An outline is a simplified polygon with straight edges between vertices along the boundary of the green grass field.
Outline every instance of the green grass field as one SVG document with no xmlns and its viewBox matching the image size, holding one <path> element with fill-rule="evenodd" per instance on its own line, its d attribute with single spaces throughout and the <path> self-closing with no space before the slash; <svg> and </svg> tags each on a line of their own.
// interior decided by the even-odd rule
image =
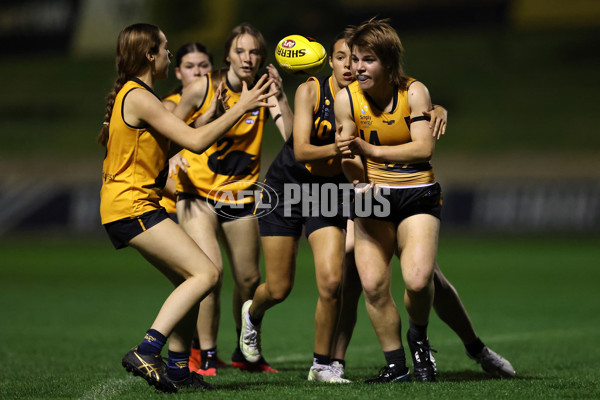
<svg viewBox="0 0 600 400">
<path fill-rule="evenodd" d="M 268 312 L 263 324 L 263 353 L 280 374 L 251 374 L 224 368 L 210 381 L 220 389 L 212 393 L 164 395 L 126 373 L 119 360 L 129 348 L 139 342 L 169 291 L 168 283 L 132 249 L 113 251 L 108 240 L 42 240 L 4 239 L 0 244 L 2 279 L 0 283 L 0 399 L 128 399 L 205 397 L 213 399 L 386 398 L 434 398 L 438 399 L 483 398 L 600 398 L 598 371 L 600 367 L 600 301 L 598 294 L 600 248 L 597 239 L 526 239 L 452 237 L 442 234 L 439 258 L 442 269 L 459 291 L 479 334 L 486 344 L 509 359 L 517 371 L 518 378 L 510 380 L 491 380 L 467 357 L 457 337 L 434 316 L 431 322 L 429 336 L 436 353 L 440 380 L 434 384 L 411 383 L 368 387 L 360 381 L 376 374 L 384 360 L 361 301 L 359 309 L 359 320 L 347 357 L 347 376 L 356 383 L 340 386 L 308 383 L 306 377 L 312 356 L 313 318 L 316 296 L 310 249 L 302 246 L 295 289 L 286 301 Z M 231 309 L 231 275 L 226 272 L 219 346 L 221 357 L 228 360 L 234 346 L 235 337 Z M 402 284 L 396 272 L 394 285 L 396 298 L 400 299 Z M 404 322 L 407 313 L 401 309 Z"/>
</svg>

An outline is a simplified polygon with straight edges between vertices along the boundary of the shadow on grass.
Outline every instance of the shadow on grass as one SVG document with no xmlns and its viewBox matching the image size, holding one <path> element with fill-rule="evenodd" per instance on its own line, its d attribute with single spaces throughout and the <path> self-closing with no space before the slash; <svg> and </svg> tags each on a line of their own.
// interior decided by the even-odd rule
<svg viewBox="0 0 600 400">
<path fill-rule="evenodd" d="M 489 375 L 482 371 L 466 370 L 460 371 L 450 371 L 438 373 L 437 380 L 441 382 L 456 382 L 479 381 L 488 381 L 499 380 L 504 379 L 509 380 L 538 379 L 533 377 L 518 376 L 511 378 L 495 378 Z"/>
<path fill-rule="evenodd" d="M 436 379 L 439 382 L 470 382 L 503 380 L 535 380 L 540 378 L 518 375 L 512 378 L 496 378 L 489 375 L 482 371 L 472 370 L 462 370 L 460 371 L 450 371 L 438 372 Z M 374 370 L 373 374 L 360 374 L 356 375 L 351 373 L 347 374 L 349 379 L 356 382 L 361 382 L 367 379 L 370 379 L 376 376 L 376 371 Z M 413 376 L 411 370 L 411 382 L 417 382 Z"/>
</svg>

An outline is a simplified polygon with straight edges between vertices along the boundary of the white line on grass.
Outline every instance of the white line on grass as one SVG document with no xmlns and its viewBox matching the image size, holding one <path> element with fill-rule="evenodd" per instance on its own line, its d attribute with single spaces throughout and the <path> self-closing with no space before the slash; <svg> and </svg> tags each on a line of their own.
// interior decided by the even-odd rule
<svg viewBox="0 0 600 400">
<path fill-rule="evenodd" d="M 114 378 L 94 386 L 84 393 L 80 398 L 80 400 L 103 399 L 119 398 L 124 389 L 131 385 L 131 379 L 126 378 L 120 378 L 118 379 Z"/>
</svg>

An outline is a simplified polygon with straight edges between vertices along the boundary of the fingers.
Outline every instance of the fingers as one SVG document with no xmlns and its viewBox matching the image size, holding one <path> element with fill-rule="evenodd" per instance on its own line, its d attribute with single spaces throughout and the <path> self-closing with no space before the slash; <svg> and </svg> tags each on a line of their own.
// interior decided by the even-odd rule
<svg viewBox="0 0 600 400">
<path fill-rule="evenodd" d="M 444 119 L 440 118 L 435 118 L 431 120 L 430 127 L 432 130 L 432 134 L 436 139 L 440 139 L 441 136 L 445 134 L 446 126 L 446 122 Z"/>
<path fill-rule="evenodd" d="M 364 183 L 356 183 L 354 189 L 356 194 L 363 194 L 370 190 L 371 188 L 371 183 L 366 183 L 362 182 Z M 357 182 L 359 181 L 354 181 Z"/>
<path fill-rule="evenodd" d="M 375 181 L 371 180 L 369 185 L 371 190 L 372 188 L 374 196 L 375 195 L 377 195 L 379 191 L 379 187 L 380 186 L 376 185 Z"/>
<path fill-rule="evenodd" d="M 268 74 L 263 74 L 256 82 L 252 89 L 248 90 L 248 86 L 246 81 L 242 81 L 242 94 L 237 104 L 243 103 L 248 110 L 260 107 L 274 107 L 277 105 L 269 103 L 265 100 L 279 93 L 278 91 L 268 92 L 269 88 L 274 83 L 273 79 L 268 78 Z"/>
<path fill-rule="evenodd" d="M 357 137 L 342 137 L 341 134 L 343 128 L 341 125 L 336 128 L 335 137 L 335 142 L 337 149 L 338 153 L 344 158 L 350 158 L 350 159 L 354 158 L 354 153 L 351 146 L 354 141 Z"/>
<path fill-rule="evenodd" d="M 369 145 L 363 140 L 359 137 L 353 137 L 348 145 L 353 155 L 364 155 L 368 149 Z"/>
<path fill-rule="evenodd" d="M 258 80 L 255 85 L 254 88 L 255 89 L 262 89 L 263 87 L 263 85 L 268 78 L 268 74 L 263 74 Z M 269 85 L 265 85 L 267 88 L 270 84 Z M 247 88 L 247 84 L 245 87 Z M 245 83 L 245 81 L 242 82 Z"/>
<path fill-rule="evenodd" d="M 172 157 L 169 161 L 169 169 L 168 176 L 173 176 L 177 175 L 178 171 L 179 170 L 181 170 L 185 173 L 187 173 L 187 167 L 189 167 L 190 166 L 188 160 L 182 156 L 180 155 L 182 154 L 178 153 Z"/>
<path fill-rule="evenodd" d="M 279 91 L 277 90 L 267 93 L 270 87 L 274 82 L 274 78 L 269 78 L 267 74 L 263 74 L 251 90 L 261 94 L 259 97 L 260 100 L 263 100 L 269 97 L 278 95 Z"/>
<path fill-rule="evenodd" d="M 343 147 L 338 147 L 338 153 L 344 158 L 354 159 L 354 155 L 348 146 L 341 146 Z"/>
<path fill-rule="evenodd" d="M 358 194 L 362 194 L 366 193 L 371 190 L 376 194 L 378 190 L 378 187 L 373 180 L 368 183 L 359 183 L 359 181 L 354 179 L 353 183 L 355 186 L 354 191 Z"/>
<path fill-rule="evenodd" d="M 281 77 L 278 70 L 272 65 L 274 64 L 269 64 L 267 67 L 269 74 L 272 78 L 276 78 L 277 80 L 281 80 Z"/>
<path fill-rule="evenodd" d="M 436 120 L 436 116 L 431 114 L 429 111 L 423 111 L 422 113 L 425 117 L 429 118 L 429 123 L 428 127 L 432 130 Z"/>
<path fill-rule="evenodd" d="M 432 136 L 435 138 L 439 139 L 440 135 L 440 128 L 442 120 L 441 118 L 438 118 L 436 114 L 428 111 L 423 111 L 422 114 L 430 119 L 428 127 L 432 130 Z"/>
<path fill-rule="evenodd" d="M 437 139 L 439 139 L 441 135 L 441 121 L 442 120 L 438 119 L 435 121 L 435 125 L 433 131 L 433 136 Z"/>
<path fill-rule="evenodd" d="M 222 99 L 221 103 L 222 109 L 226 111 L 226 110 L 230 109 L 230 105 L 229 107 L 228 102 L 231 96 L 228 94 Z"/>
<path fill-rule="evenodd" d="M 281 93 L 281 89 L 283 85 L 282 79 L 280 74 L 278 70 L 271 64 L 267 65 L 267 70 L 270 78 L 273 79 L 275 87 L 279 92 L 278 94 Z"/>
</svg>

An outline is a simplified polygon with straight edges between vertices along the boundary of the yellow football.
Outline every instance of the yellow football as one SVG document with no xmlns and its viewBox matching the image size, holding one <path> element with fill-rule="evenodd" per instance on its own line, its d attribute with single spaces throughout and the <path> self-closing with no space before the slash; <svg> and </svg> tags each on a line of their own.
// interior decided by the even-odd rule
<svg viewBox="0 0 600 400">
<path fill-rule="evenodd" d="M 298 73 L 305 73 L 309 75 L 313 75 L 319 72 L 327 60 L 327 53 L 324 47 L 314 39 L 300 35 L 289 35 L 282 39 L 277 45 L 275 52 L 275 58 L 282 69 L 289 73 L 295 74 Z"/>
</svg>

